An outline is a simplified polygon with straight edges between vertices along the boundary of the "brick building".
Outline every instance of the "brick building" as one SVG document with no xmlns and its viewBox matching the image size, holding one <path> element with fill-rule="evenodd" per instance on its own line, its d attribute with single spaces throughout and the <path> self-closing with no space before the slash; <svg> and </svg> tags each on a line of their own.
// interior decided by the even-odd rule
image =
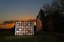
<svg viewBox="0 0 64 42">
<path fill-rule="evenodd" d="M 34 35 L 34 22 L 30 21 L 19 21 L 21 22 L 16 22 L 15 31 L 15 35 Z"/>
</svg>

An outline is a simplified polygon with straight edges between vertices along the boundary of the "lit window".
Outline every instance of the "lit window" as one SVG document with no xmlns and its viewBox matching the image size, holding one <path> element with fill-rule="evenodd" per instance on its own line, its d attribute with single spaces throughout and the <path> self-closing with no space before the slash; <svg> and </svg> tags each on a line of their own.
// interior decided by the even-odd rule
<svg viewBox="0 0 64 42">
<path fill-rule="evenodd" d="M 19 29 L 20 31 L 22 30 L 20 29 Z"/>
<path fill-rule="evenodd" d="M 25 27 L 28 28 L 28 26 Z"/>
<path fill-rule="evenodd" d="M 28 32 L 27 30 L 26 32 Z"/>
<path fill-rule="evenodd" d="M 19 33 L 19 31 L 15 31 L 18 33 Z"/>
</svg>

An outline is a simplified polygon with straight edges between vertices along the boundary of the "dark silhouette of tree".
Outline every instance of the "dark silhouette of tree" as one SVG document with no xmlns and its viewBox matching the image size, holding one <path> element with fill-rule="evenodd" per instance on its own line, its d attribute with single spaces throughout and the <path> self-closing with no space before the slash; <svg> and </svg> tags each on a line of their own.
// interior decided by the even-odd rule
<svg viewBox="0 0 64 42">
<path fill-rule="evenodd" d="M 64 25 L 63 27 L 64 21 L 64 0 L 56 0 L 50 5 L 48 4 L 43 6 L 42 9 L 39 10 L 39 13 L 37 17 L 38 18 L 42 21 L 42 27 L 44 31 L 53 31 L 60 32 L 64 32 Z"/>
<path fill-rule="evenodd" d="M 41 22 L 42 20 L 42 29 L 40 26 L 41 30 L 39 31 L 45 31 L 46 27 L 45 29 L 45 24 L 46 26 L 45 14 L 44 12 L 41 8 L 37 17 L 37 21 L 38 19 L 39 18 Z M 37 22 L 37 23 L 38 23 L 39 22 Z"/>
</svg>

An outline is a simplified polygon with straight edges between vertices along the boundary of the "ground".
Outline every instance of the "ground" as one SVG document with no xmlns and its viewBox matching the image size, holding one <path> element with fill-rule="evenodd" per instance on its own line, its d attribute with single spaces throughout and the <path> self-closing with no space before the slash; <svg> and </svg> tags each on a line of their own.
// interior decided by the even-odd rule
<svg viewBox="0 0 64 42">
<path fill-rule="evenodd" d="M 64 33 L 60 33 L 52 32 L 45 32 L 41 33 L 39 35 L 39 33 L 35 35 L 31 36 L 17 36 L 13 35 L 5 36 L 0 36 L 0 42 L 64 42 Z"/>
</svg>

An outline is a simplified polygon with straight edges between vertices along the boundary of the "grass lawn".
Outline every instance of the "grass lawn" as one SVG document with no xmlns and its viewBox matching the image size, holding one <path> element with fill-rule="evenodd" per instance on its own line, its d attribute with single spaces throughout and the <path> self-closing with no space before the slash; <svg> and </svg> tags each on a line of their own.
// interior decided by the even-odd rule
<svg viewBox="0 0 64 42">
<path fill-rule="evenodd" d="M 42 32 L 44 33 L 40 33 L 32 36 L 14 36 L 16 35 L 12 36 L 13 35 L 5 36 L 0 36 L 0 42 L 64 42 L 64 33 L 60 33 L 50 32 Z"/>
</svg>

